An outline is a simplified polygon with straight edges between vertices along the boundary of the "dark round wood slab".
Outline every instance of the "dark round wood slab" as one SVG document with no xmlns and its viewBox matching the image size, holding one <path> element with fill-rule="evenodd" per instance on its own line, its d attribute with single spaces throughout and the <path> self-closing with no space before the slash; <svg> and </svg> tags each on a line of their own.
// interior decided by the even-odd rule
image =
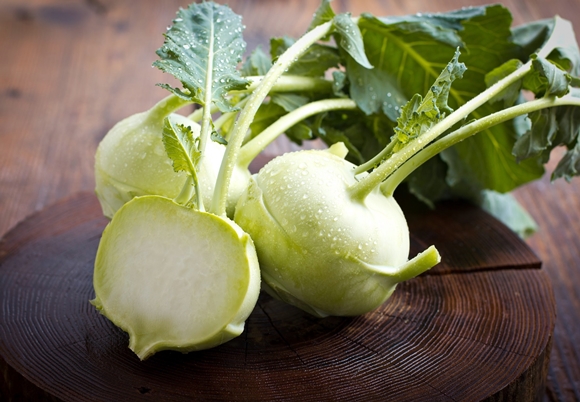
<svg viewBox="0 0 580 402">
<path fill-rule="evenodd" d="M 80 194 L 29 217 L 8 233 L 0 243 L 0 372 L 0 400 L 127 401 L 137 400 L 166 401 L 214 400 L 243 401 L 401 400 L 418 401 L 535 400 L 543 395 L 555 315 L 555 305 L 549 280 L 540 267 L 541 263 L 520 239 L 481 210 L 462 203 L 445 203 L 434 211 L 412 210 L 408 213 L 413 254 L 434 243 L 441 252 L 444 262 L 426 274 L 400 285 L 390 300 L 377 310 L 361 317 L 316 319 L 299 310 L 262 295 L 241 336 L 215 349 L 183 355 L 175 352 L 161 352 L 142 363 L 128 348 L 128 337 L 94 309 L 88 302 L 93 296 L 92 275 L 95 252 L 106 221 L 93 194 Z"/>
</svg>

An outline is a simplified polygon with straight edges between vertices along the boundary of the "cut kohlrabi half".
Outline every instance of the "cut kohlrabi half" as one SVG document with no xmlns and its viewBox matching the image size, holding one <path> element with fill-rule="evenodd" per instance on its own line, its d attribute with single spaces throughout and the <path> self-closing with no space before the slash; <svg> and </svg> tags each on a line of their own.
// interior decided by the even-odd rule
<svg viewBox="0 0 580 402">
<path fill-rule="evenodd" d="M 214 347 L 242 334 L 246 320 L 256 303 L 260 287 L 260 275 L 257 257 L 251 238 L 229 219 L 182 206 L 167 198 L 158 196 L 135 197 L 118 211 L 104 231 L 97 253 L 94 275 L 95 298 L 92 302 L 103 315 L 130 335 L 130 347 L 142 360 L 161 350 L 173 350 L 186 352 Z"/>
</svg>

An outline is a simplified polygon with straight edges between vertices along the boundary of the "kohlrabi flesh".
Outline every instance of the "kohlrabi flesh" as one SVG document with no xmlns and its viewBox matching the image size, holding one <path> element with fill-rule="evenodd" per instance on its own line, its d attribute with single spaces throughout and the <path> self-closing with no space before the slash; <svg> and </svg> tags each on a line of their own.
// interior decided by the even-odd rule
<svg viewBox="0 0 580 402">
<path fill-rule="evenodd" d="M 161 350 L 174 350 L 185 352 L 209 348 L 221 344 L 242 333 L 245 321 L 253 309 L 260 290 L 260 272 L 252 239 L 233 222 L 228 219 L 182 206 L 169 199 L 158 196 L 135 197 L 117 212 L 103 233 L 96 258 L 94 276 L 95 298 L 92 302 L 99 311 L 130 336 L 130 347 L 142 360 Z"/>
<path fill-rule="evenodd" d="M 414 277 L 437 263 L 440 257 L 433 247 L 415 260 L 407 262 L 409 251 L 409 232 L 404 215 L 393 197 L 386 197 L 377 189 L 362 200 L 354 198 L 348 188 L 357 182 L 354 173 L 355 166 L 343 159 L 344 154 L 337 144 L 328 151 L 311 150 L 284 154 L 267 164 L 252 180 L 248 189 L 240 199 L 236 211 L 235 220 L 255 240 L 266 290 L 274 296 L 320 317 L 329 315 L 350 316 L 363 314 L 381 305 L 391 294 L 399 282 Z"/>
</svg>

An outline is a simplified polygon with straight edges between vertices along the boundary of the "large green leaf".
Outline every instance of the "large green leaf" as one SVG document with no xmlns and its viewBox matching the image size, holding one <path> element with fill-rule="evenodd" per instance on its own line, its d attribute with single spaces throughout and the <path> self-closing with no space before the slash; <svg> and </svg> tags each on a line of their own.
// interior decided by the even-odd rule
<svg viewBox="0 0 580 402">
<path fill-rule="evenodd" d="M 454 146 L 456 158 L 448 172 L 451 181 L 455 181 L 464 174 L 477 181 L 479 187 L 500 192 L 507 192 L 523 184 L 541 177 L 544 171 L 540 161 L 532 158 L 519 163 L 511 153 L 517 135 L 513 122 L 507 122 L 484 131 Z M 457 81 L 452 89 L 453 99 L 461 104 L 476 96 L 487 88 L 485 80 L 486 74 L 510 60 L 518 53 L 519 49 L 511 40 L 511 16 L 508 10 L 500 6 L 494 6 L 486 8 L 486 14 L 464 22 L 464 30 L 459 33 L 466 46 L 465 56 L 461 59 L 468 67 L 463 80 Z M 480 118 L 503 109 L 506 105 L 501 102 L 485 103 L 473 113 L 470 118 Z"/>
<path fill-rule="evenodd" d="M 165 34 L 164 45 L 156 51 L 161 60 L 154 61 L 154 66 L 172 75 L 182 83 L 184 89 L 174 88 L 166 84 L 160 85 L 178 96 L 205 106 L 208 100 L 217 105 L 222 112 L 234 109 L 226 97 L 228 91 L 246 88 L 247 81 L 240 76 L 237 66 L 245 49 L 245 43 L 242 38 L 242 30 L 241 17 L 237 15 L 228 7 L 209 2 L 191 4 L 187 9 L 180 9 L 173 24 Z"/>
<path fill-rule="evenodd" d="M 441 71 L 453 56 L 456 48 L 464 46 L 462 40 L 458 34 L 458 30 L 462 29 L 461 21 L 481 15 L 485 12 L 485 8 L 472 8 L 449 13 L 387 18 L 378 18 L 368 14 L 363 14 L 358 22 L 363 36 L 364 45 L 370 63 L 375 67 L 371 70 L 367 70 L 354 61 L 351 57 L 345 56 L 348 76 L 350 81 L 350 94 L 362 110 L 368 114 L 382 112 L 395 121 L 402 106 L 415 94 L 426 94 Z"/>
</svg>

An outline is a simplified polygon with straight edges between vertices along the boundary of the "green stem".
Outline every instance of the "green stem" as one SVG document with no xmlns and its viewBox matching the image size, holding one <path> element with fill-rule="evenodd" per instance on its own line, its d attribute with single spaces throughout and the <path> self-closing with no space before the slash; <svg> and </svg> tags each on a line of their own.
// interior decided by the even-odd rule
<svg viewBox="0 0 580 402">
<path fill-rule="evenodd" d="M 172 94 L 157 102 L 148 112 L 148 119 L 157 123 L 162 120 L 166 117 L 173 112 L 190 103 L 190 102 L 183 99 Z"/>
<path fill-rule="evenodd" d="M 332 92 L 332 81 L 320 78 L 316 78 L 290 75 L 284 75 L 279 78 L 270 90 L 271 93 L 292 92 Z M 251 92 L 256 89 L 265 76 L 251 76 L 246 78 L 251 81 L 250 85 L 244 90 L 230 91 L 230 94 L 241 94 Z M 196 122 L 202 121 L 203 108 L 200 108 L 191 113 L 188 118 Z M 211 114 L 219 112 L 217 107 L 212 105 Z"/>
<path fill-rule="evenodd" d="M 238 158 L 238 166 L 244 168 L 248 168 L 252 160 L 280 135 L 297 123 L 313 115 L 333 110 L 354 110 L 357 108 L 356 104 L 353 100 L 346 98 L 328 99 L 312 102 L 300 107 L 285 115 L 279 119 L 243 146 L 240 151 Z"/>
<path fill-rule="evenodd" d="M 434 246 L 430 246 L 425 250 L 414 257 L 402 265 L 396 268 L 396 271 L 390 274 L 391 278 L 395 279 L 398 283 L 406 281 L 415 277 L 428 270 L 439 263 L 441 259 L 439 252 Z"/>
<path fill-rule="evenodd" d="M 394 172 L 399 167 L 427 145 L 470 114 L 476 109 L 494 97 L 512 84 L 523 78 L 530 70 L 531 62 L 529 61 L 509 75 L 496 83 L 464 104 L 455 111 L 435 125 L 428 131 L 422 135 L 412 140 L 403 148 L 369 174 L 353 185 L 349 189 L 352 198 L 361 201 L 365 199 L 371 191 L 380 185 L 382 181 Z"/>
<path fill-rule="evenodd" d="M 227 197 L 229 186 L 237 158 L 246 133 L 254 117 L 260 106 L 276 82 L 295 60 L 308 50 L 311 45 L 329 33 L 333 26 L 332 20 L 314 28 L 308 32 L 298 40 L 280 56 L 249 97 L 248 102 L 241 112 L 235 125 L 227 147 L 219 172 L 212 203 L 211 212 L 220 216 L 225 215 Z"/>
<path fill-rule="evenodd" d="M 355 175 L 365 172 L 377 166 L 391 154 L 394 147 L 396 143 L 396 140 L 391 140 L 391 142 L 380 152 L 374 157 L 368 161 L 363 164 L 358 166 L 354 171 Z"/>
<path fill-rule="evenodd" d="M 218 118 L 214 121 L 214 126 L 215 130 L 219 130 L 225 123 L 233 119 L 239 114 L 239 110 L 236 110 L 236 111 L 224 113 Z M 246 97 L 238 102 L 236 105 L 237 108 L 243 108 L 247 102 L 248 98 Z M 223 137 L 227 139 L 226 135 Z"/>
<path fill-rule="evenodd" d="M 332 92 L 332 81 L 321 78 L 317 78 L 291 75 L 282 75 L 271 88 L 270 92 Z M 244 77 L 252 82 L 246 89 L 239 91 L 231 91 L 231 93 L 241 92 L 239 93 L 251 92 L 255 90 L 264 78 L 264 76 L 249 76 L 251 77 Z"/>
<path fill-rule="evenodd" d="M 549 97 L 531 101 L 502 110 L 475 121 L 458 129 L 433 143 L 419 152 L 391 174 L 381 186 L 381 192 L 387 196 L 392 195 L 400 183 L 416 169 L 432 157 L 463 140 L 478 133 L 498 124 L 505 122 L 521 115 L 528 114 L 546 108 L 566 105 L 571 106 L 580 106 L 580 99 L 570 96 L 559 98 Z"/>
</svg>

